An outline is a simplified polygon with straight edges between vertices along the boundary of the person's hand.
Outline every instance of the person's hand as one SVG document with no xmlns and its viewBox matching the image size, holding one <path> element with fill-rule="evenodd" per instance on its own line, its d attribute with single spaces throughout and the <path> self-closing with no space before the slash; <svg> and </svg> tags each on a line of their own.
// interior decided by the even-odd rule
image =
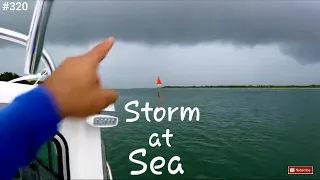
<svg viewBox="0 0 320 180">
<path fill-rule="evenodd" d="M 101 88 L 100 80 L 97 72 L 99 64 L 104 58 L 113 45 L 114 39 L 110 38 L 101 43 L 85 54 L 80 56 L 67 58 L 42 84 L 43 86 L 47 87 L 54 97 L 58 105 L 58 107 L 63 118 L 68 116 L 77 117 L 84 117 L 98 113 L 100 111 L 116 101 L 118 96 L 114 91 Z"/>
</svg>

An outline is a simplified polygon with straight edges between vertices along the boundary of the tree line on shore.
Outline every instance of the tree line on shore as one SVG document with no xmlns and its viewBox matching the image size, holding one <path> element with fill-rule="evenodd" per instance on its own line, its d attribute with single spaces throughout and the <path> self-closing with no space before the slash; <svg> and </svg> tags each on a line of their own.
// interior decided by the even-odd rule
<svg viewBox="0 0 320 180">
<path fill-rule="evenodd" d="M 320 85 L 219 85 L 215 86 L 165 86 L 161 88 L 320 88 Z"/>
<path fill-rule="evenodd" d="M 320 88 L 320 85 L 218 85 L 214 86 L 165 86 L 161 88 Z M 0 75 L 0 81 L 8 81 L 21 77 L 18 74 L 10 72 L 5 72 L 1 74 Z M 32 85 L 37 81 L 35 80 L 30 81 L 25 80 L 17 82 L 23 84 L 28 84 Z M 42 81 L 39 81 L 39 85 L 41 82 Z"/>
</svg>

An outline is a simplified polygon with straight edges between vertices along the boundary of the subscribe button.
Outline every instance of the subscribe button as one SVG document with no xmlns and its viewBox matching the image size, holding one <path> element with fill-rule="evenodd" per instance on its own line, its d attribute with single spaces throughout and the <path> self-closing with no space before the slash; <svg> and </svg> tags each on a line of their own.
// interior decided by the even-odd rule
<svg viewBox="0 0 320 180">
<path fill-rule="evenodd" d="M 288 174 L 313 174 L 313 166 L 288 166 Z"/>
</svg>

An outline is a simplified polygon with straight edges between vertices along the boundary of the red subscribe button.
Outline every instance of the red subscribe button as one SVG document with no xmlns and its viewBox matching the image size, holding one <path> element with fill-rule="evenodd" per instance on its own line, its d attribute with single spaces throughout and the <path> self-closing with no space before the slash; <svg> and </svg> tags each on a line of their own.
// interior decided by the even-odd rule
<svg viewBox="0 0 320 180">
<path fill-rule="evenodd" d="M 288 166 L 288 174 L 313 174 L 313 166 Z"/>
</svg>

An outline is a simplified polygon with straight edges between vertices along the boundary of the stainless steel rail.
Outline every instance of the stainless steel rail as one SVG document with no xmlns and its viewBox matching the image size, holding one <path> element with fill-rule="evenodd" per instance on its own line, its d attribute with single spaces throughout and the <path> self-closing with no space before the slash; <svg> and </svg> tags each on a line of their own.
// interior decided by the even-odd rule
<svg viewBox="0 0 320 180">
<path fill-rule="evenodd" d="M 0 27 L 0 39 L 6 40 L 11 42 L 25 46 L 27 46 L 28 36 L 24 35 L 25 34 L 20 33 L 7 29 Z M 42 52 L 42 56 L 45 67 L 49 75 L 54 71 L 56 66 L 55 66 L 54 62 L 49 55 L 46 50 L 43 50 Z"/>
<path fill-rule="evenodd" d="M 110 165 L 109 164 L 107 160 L 106 162 L 106 158 L 105 147 L 104 143 L 101 138 L 101 144 L 102 158 L 103 170 L 104 176 L 104 180 L 113 180 L 113 178 Z"/>
<path fill-rule="evenodd" d="M 29 34 L 25 35 L 11 30 L 0 27 L 0 38 L 8 41 L 26 46 L 26 55 L 24 71 L 25 74 L 34 74 L 37 72 L 41 58 L 42 56 L 44 59 L 44 63 L 47 71 L 49 75 L 55 70 L 55 66 L 54 62 L 49 55 L 43 48 L 45 34 L 52 5 L 54 0 L 37 0 L 36 6 L 34 10 L 32 21 L 29 30 Z"/>
<path fill-rule="evenodd" d="M 26 55 L 25 70 L 24 70 L 26 74 L 33 74 L 37 72 L 41 58 L 46 30 L 46 29 L 52 6 L 54 0 L 38 0 L 35 7 L 32 20 L 30 26 L 29 32 L 26 49 L 27 54 Z"/>
</svg>

